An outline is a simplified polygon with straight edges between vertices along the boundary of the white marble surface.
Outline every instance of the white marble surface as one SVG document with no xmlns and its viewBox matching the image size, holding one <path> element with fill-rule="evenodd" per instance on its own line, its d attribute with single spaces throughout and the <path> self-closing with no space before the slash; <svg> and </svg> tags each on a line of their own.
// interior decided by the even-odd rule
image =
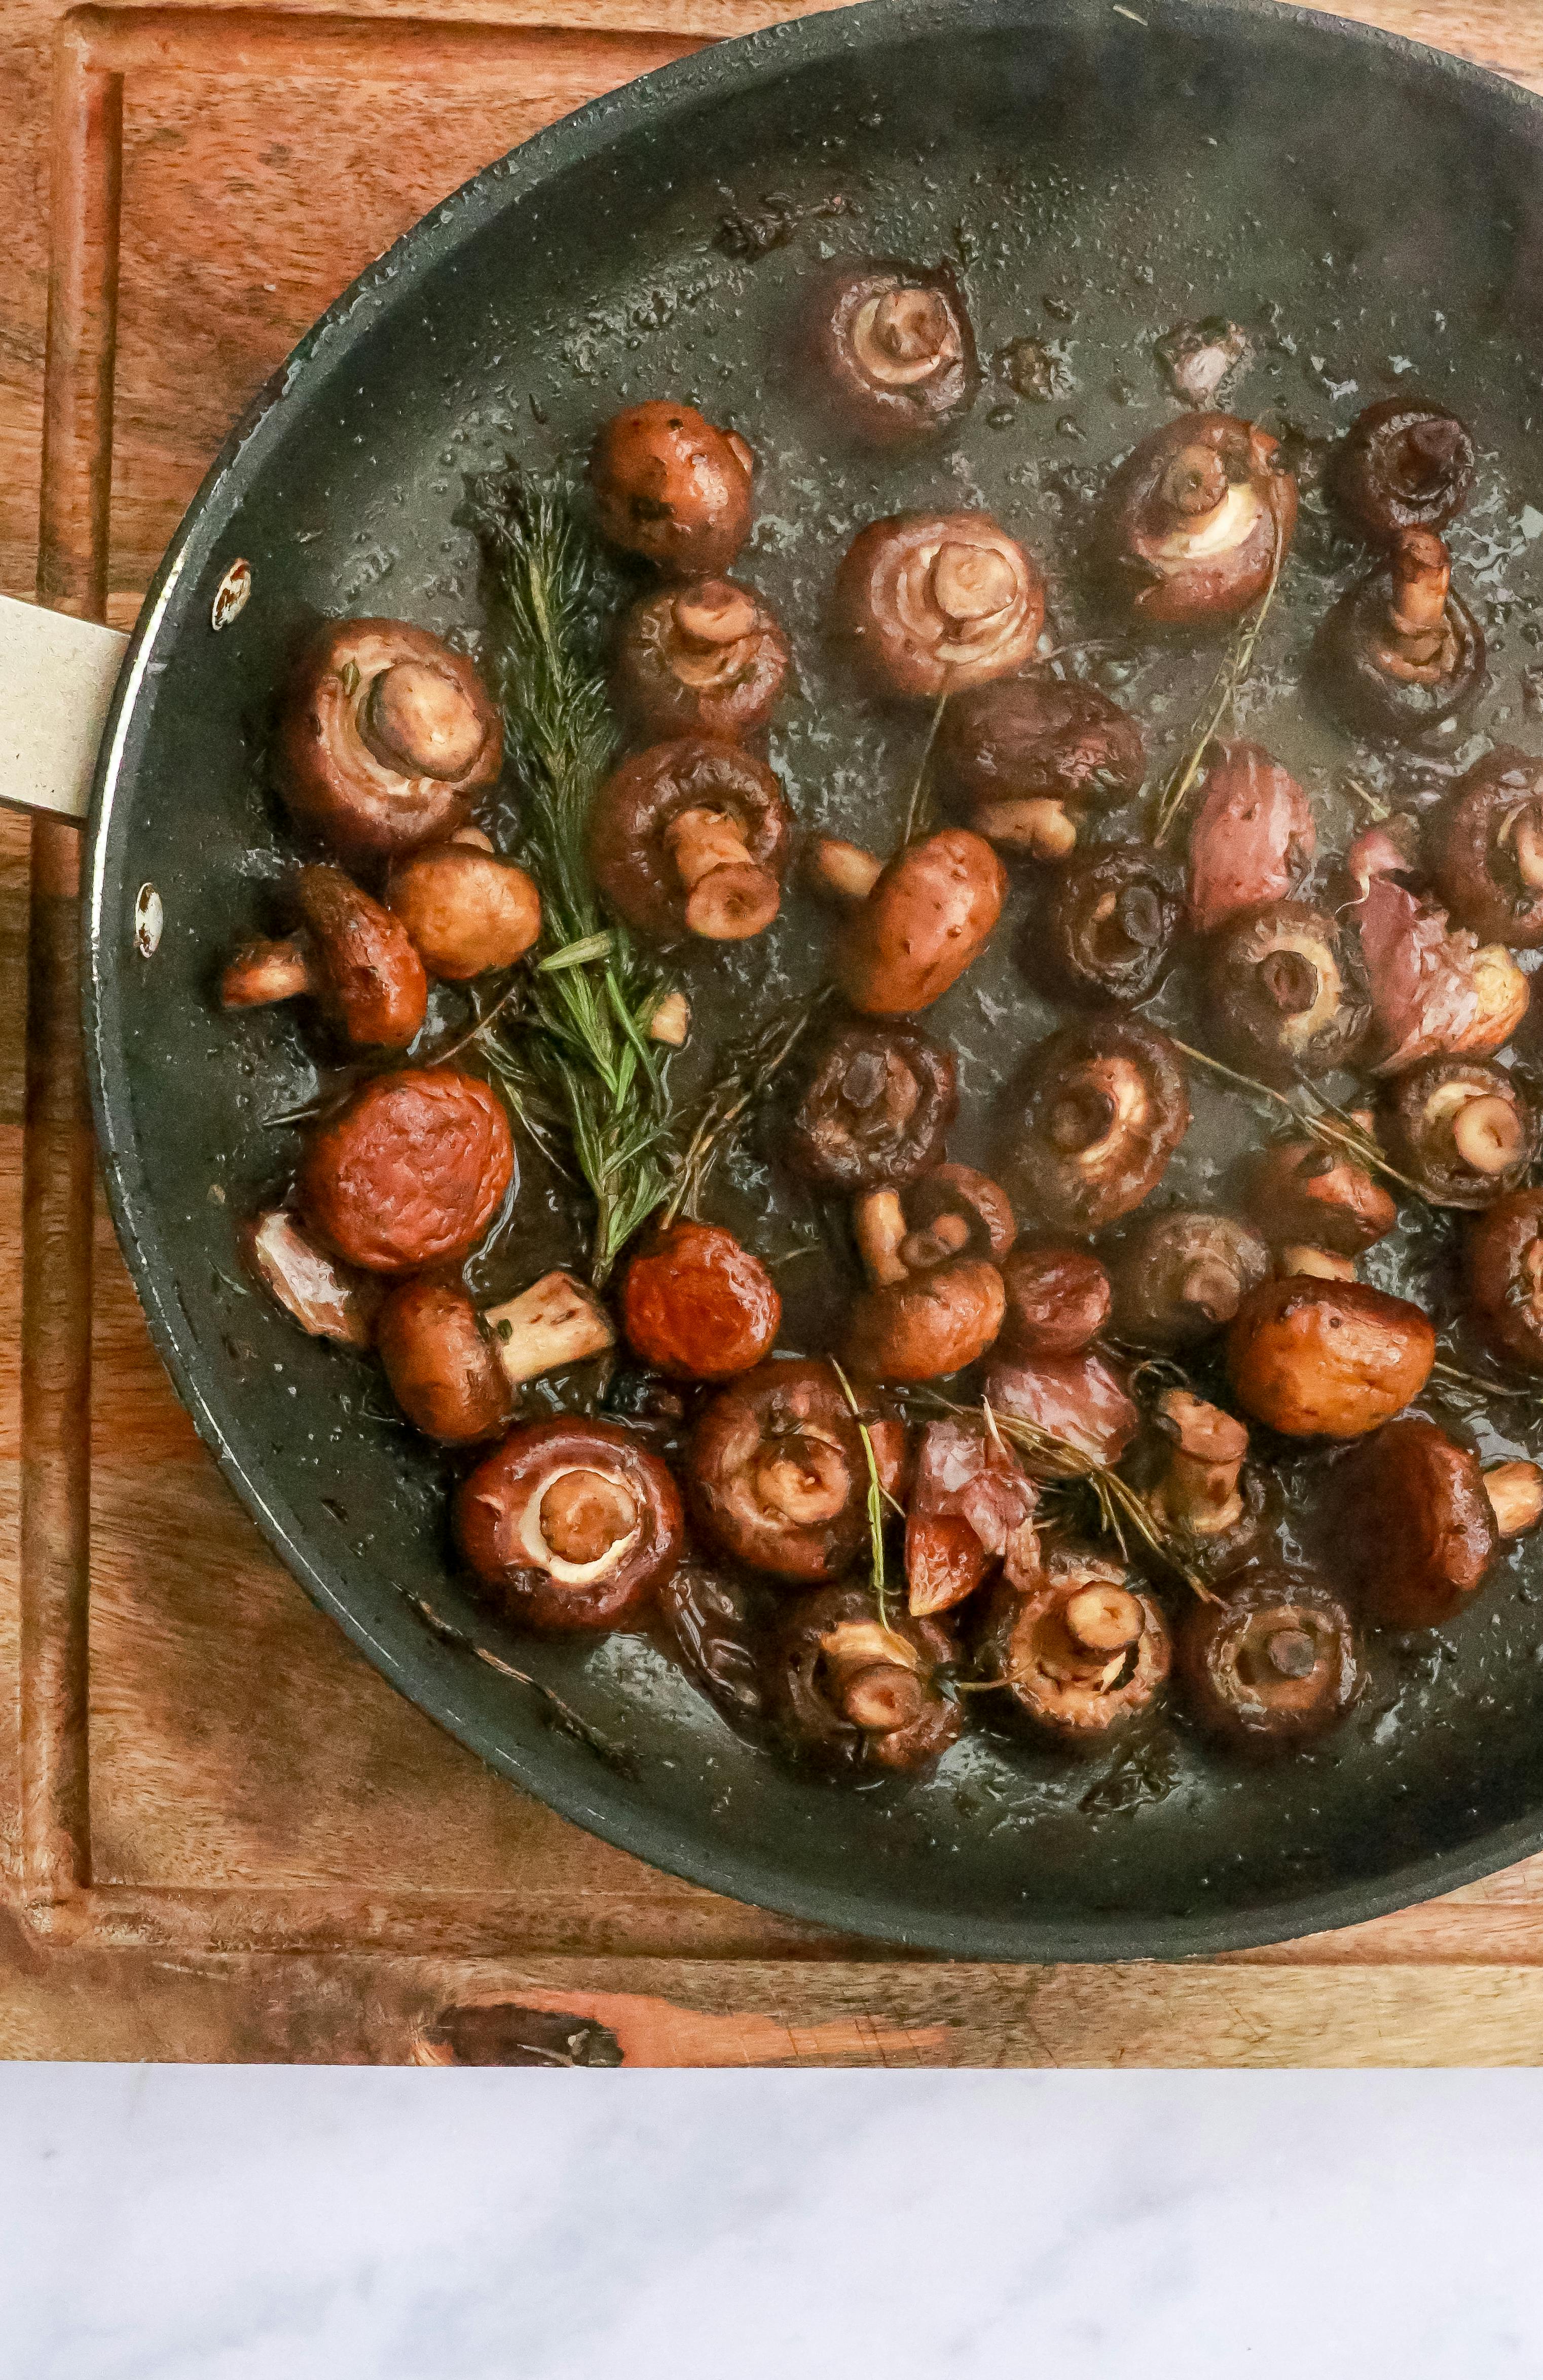
<svg viewBox="0 0 1543 2380">
<path fill-rule="evenodd" d="M 1543 2369 L 1543 2299 L 1537 2283 L 1543 2125 L 1543 2074 L 582 2074 L 0 2068 L 0 2371 L 7 2380 L 1504 2380 Z"/>
</svg>

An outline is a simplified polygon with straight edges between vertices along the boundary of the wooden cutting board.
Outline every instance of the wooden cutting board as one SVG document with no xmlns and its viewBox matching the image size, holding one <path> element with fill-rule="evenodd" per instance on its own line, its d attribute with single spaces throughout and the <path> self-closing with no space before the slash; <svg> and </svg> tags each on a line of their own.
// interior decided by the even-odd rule
<svg viewBox="0 0 1543 2380">
<path fill-rule="evenodd" d="M 68 835 L 0 819 L 0 2051 L 15 2057 L 633 2064 L 1529 2063 L 1543 2046 L 1543 1861 L 1378 1925 L 1206 1965 L 1050 1970 L 908 1961 L 751 1911 L 655 1874 L 521 1798 L 392 1694 L 275 1564 L 200 1445 L 156 1360 L 106 1223 L 96 1212 L 93 1284 L 83 1263 L 91 1187 L 72 1078 Z M 319 310 L 386 244 L 477 167 L 582 101 L 694 46 L 784 14 L 750 0 L 567 0 L 404 10 L 381 0 L 341 13 L 58 7 L 55 0 L 7 0 L 0 22 L 0 88 L 11 93 L 0 158 L 0 586 L 131 624 L 146 579 L 228 424 Z M 1532 0 L 1447 6 L 1391 0 L 1344 12 L 1459 52 L 1543 90 L 1543 19 Z M 24 1171 L 32 1309 L 21 1344 Z M 22 1467 L 31 1466 L 33 1533 L 22 1559 Z M 52 262 L 55 319 L 44 440 L 45 331 Z"/>
</svg>

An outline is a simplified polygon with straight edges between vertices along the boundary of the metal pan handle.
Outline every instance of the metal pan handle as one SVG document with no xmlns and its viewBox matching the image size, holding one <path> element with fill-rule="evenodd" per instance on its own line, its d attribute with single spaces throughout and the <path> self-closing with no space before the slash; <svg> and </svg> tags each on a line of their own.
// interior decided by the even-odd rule
<svg viewBox="0 0 1543 2380">
<path fill-rule="evenodd" d="M 115 629 L 0 596 L 0 805 L 78 824 L 85 820 L 99 744 L 128 639 Z"/>
</svg>

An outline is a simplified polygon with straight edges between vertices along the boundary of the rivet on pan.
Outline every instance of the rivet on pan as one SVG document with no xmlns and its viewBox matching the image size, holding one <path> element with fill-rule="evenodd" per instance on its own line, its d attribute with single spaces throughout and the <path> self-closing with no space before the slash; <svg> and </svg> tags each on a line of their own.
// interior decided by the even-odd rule
<svg viewBox="0 0 1543 2380">
<path fill-rule="evenodd" d="M 216 633 L 229 625 L 244 608 L 251 593 L 252 573 L 249 561 L 238 558 L 227 569 L 216 591 L 212 607 L 212 626 Z"/>
<path fill-rule="evenodd" d="M 140 887 L 136 899 L 134 914 L 134 932 L 136 946 L 141 956 L 148 958 L 154 954 L 161 940 L 164 927 L 164 905 L 160 895 L 153 884 L 146 883 Z"/>
</svg>

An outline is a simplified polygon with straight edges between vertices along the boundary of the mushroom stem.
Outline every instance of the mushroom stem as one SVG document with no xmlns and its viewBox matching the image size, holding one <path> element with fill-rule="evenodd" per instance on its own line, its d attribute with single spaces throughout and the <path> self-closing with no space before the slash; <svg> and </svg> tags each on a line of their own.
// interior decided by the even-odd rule
<svg viewBox="0 0 1543 2380">
<path fill-rule="evenodd" d="M 844 1508 L 851 1491 L 851 1479 L 841 1449 L 814 1435 L 798 1435 L 775 1440 L 758 1457 L 754 1471 L 755 1493 L 759 1503 L 797 1527 L 817 1526 L 836 1517 Z"/>
<path fill-rule="evenodd" d="M 941 612 L 953 623 L 963 625 L 991 619 L 1008 608 L 1017 591 L 1018 578 L 1008 554 L 993 544 L 947 541 L 940 546 L 930 571 L 931 591 Z"/>
<path fill-rule="evenodd" d="M 1163 480 L 1163 495 L 1173 511 L 1192 528 L 1217 513 L 1227 499 L 1230 485 L 1224 461 L 1213 448 L 1198 444 L 1185 448 L 1175 456 Z"/>
<path fill-rule="evenodd" d="M 1077 827 L 1062 802 L 1045 798 L 1031 798 L 988 804 L 976 810 L 973 822 L 976 831 L 987 840 L 1041 860 L 1063 860 L 1076 847 Z"/>
<path fill-rule="evenodd" d="M 1169 1390 L 1158 1400 L 1158 1419 L 1171 1441 L 1168 1468 L 1149 1500 L 1173 1527 L 1194 1537 L 1221 1536 L 1236 1525 L 1245 1512 L 1239 1479 L 1248 1443 L 1246 1428 L 1233 1416 L 1185 1390 Z"/>
<path fill-rule="evenodd" d="M 1470 1099 L 1458 1109 L 1452 1121 L 1452 1140 L 1465 1165 L 1485 1175 L 1504 1173 L 1521 1155 L 1526 1135 L 1522 1116 L 1513 1102 L 1496 1094 Z"/>
<path fill-rule="evenodd" d="M 448 839 L 452 844 L 479 850 L 488 855 L 494 855 L 495 846 L 491 837 L 480 829 L 473 825 L 467 825 L 456 830 Z"/>
<path fill-rule="evenodd" d="M 275 1004 L 308 993 L 316 987 L 309 959 L 299 944 L 292 940 L 250 941 L 237 951 L 222 973 L 219 994 L 222 1006 L 227 1009 Z"/>
<path fill-rule="evenodd" d="M 383 767 L 407 774 L 451 782 L 464 775 L 475 761 L 486 737 L 484 723 L 459 685 L 424 662 L 407 659 L 392 663 L 371 680 L 358 712 L 359 732 L 368 748 Z"/>
<path fill-rule="evenodd" d="M 1335 1281 L 1354 1281 L 1357 1278 L 1354 1258 L 1320 1247 L 1302 1243 L 1287 1243 L 1279 1249 L 1278 1271 L 1281 1276 L 1299 1275 Z"/>
<path fill-rule="evenodd" d="M 1216 1322 L 1229 1321 L 1236 1312 L 1243 1294 L 1243 1283 L 1235 1270 L 1211 1258 L 1188 1267 L 1179 1284 L 1180 1303 Z"/>
<path fill-rule="evenodd" d="M 927 1269 L 946 1262 L 968 1245 L 970 1234 L 969 1225 L 959 1215 L 942 1214 L 927 1229 L 907 1233 L 898 1250 L 898 1259 L 907 1274 Z"/>
<path fill-rule="evenodd" d="M 1391 561 L 1392 586 L 1390 617 L 1393 633 L 1415 659 L 1432 659 L 1443 634 L 1451 581 L 1451 559 L 1441 540 L 1431 530 L 1413 528 L 1402 531 L 1394 543 Z"/>
<path fill-rule="evenodd" d="M 1517 872 L 1525 885 L 1533 892 L 1543 888 L 1543 807 L 1533 803 L 1524 808 L 1510 823 L 1508 832 Z"/>
<path fill-rule="evenodd" d="M 758 616 L 756 602 L 747 591 L 725 581 L 714 581 L 692 595 L 683 594 L 676 598 L 673 607 L 674 627 L 684 643 L 704 653 L 741 642 L 754 632 Z"/>
<path fill-rule="evenodd" d="M 1534 1463 L 1520 1460 L 1500 1464 L 1483 1475 L 1485 1489 L 1491 1506 L 1500 1536 L 1510 1539 L 1534 1527 L 1543 1517 L 1543 1471 Z"/>
<path fill-rule="evenodd" d="M 1107 1655 L 1121 1651 L 1139 1640 L 1143 1628 L 1143 1610 L 1136 1597 L 1126 1590 L 1112 1585 L 1087 1586 L 1075 1594 L 1066 1601 L 1061 1617 L 1074 1642 L 1090 1652 Z"/>
<path fill-rule="evenodd" d="M 614 1344 L 615 1333 L 603 1307 L 589 1289 L 562 1270 L 546 1275 L 513 1299 L 487 1310 L 483 1318 L 492 1336 L 500 1365 L 511 1384 L 516 1386 L 555 1369 L 602 1354 Z"/>
<path fill-rule="evenodd" d="M 684 991 L 674 990 L 664 995 L 654 1011 L 649 1028 L 649 1038 L 671 1048 L 679 1048 L 686 1043 L 691 1025 L 691 1007 Z"/>
<path fill-rule="evenodd" d="M 883 862 L 863 847 L 838 838 L 818 837 L 811 845 L 806 866 L 813 888 L 846 905 L 855 905 L 866 901 L 882 871 Z"/>
<path fill-rule="evenodd" d="M 870 1280 L 877 1288 L 905 1281 L 909 1269 L 902 1252 L 909 1232 L 901 1199 L 897 1191 L 890 1189 L 868 1193 L 855 1203 L 854 1226 L 858 1249 Z"/>
<path fill-rule="evenodd" d="M 842 1622 L 820 1638 L 820 1648 L 829 1674 L 832 1698 L 855 1725 L 886 1732 L 911 1723 L 919 1714 L 926 1696 L 919 1655 L 908 1641 L 876 1621 L 850 1621 Z"/>
<path fill-rule="evenodd" d="M 742 826 L 725 813 L 698 808 L 679 814 L 667 827 L 663 837 L 687 896 L 685 920 L 689 930 L 704 939 L 728 941 L 750 939 L 764 929 L 777 913 L 781 895 L 775 876 L 750 860 Z"/>
<path fill-rule="evenodd" d="M 1266 1663 L 1282 1678 L 1298 1680 L 1310 1676 L 1317 1665 L 1318 1648 L 1309 1630 L 1294 1627 L 1281 1627 L 1270 1635 L 1263 1649 Z"/>
</svg>

